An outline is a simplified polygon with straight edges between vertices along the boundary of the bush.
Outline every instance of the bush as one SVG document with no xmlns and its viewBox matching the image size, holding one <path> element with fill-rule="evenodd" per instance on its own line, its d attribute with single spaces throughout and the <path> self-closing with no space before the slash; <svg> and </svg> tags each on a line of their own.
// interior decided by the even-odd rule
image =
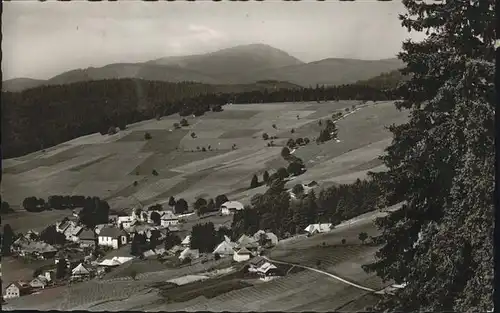
<svg viewBox="0 0 500 313">
<path fill-rule="evenodd" d="M 276 124 L 272 124 L 272 126 L 274 129 L 278 129 L 277 128 Z"/>
<path fill-rule="evenodd" d="M 316 265 L 318 268 L 321 264 L 321 261 L 320 260 L 316 260 Z"/>
<path fill-rule="evenodd" d="M 185 127 L 189 125 L 188 121 L 184 118 L 180 121 L 180 125 L 183 127 Z"/>
<path fill-rule="evenodd" d="M 269 135 L 267 133 L 263 133 L 262 136 L 262 137 L 264 140 L 268 140 L 269 139 Z"/>
<path fill-rule="evenodd" d="M 190 135 L 192 138 L 196 138 L 196 135 L 193 131 Z"/>
<path fill-rule="evenodd" d="M 290 149 L 287 147 L 283 147 L 281 152 L 281 156 L 284 158 L 288 158 L 286 157 L 290 156 Z"/>
<path fill-rule="evenodd" d="M 344 246 L 346 243 L 346 239 L 342 239 L 341 242 Z"/>
<path fill-rule="evenodd" d="M 136 181 L 135 182 L 134 180 L 133 185 L 135 188 L 138 184 L 138 182 Z"/>
<path fill-rule="evenodd" d="M 295 131 L 292 127 L 291 132 L 292 134 L 296 132 Z"/>
<path fill-rule="evenodd" d="M 214 258 L 216 261 L 220 259 L 221 258 L 219 254 L 217 253 L 215 253 L 214 256 Z"/>
<path fill-rule="evenodd" d="M 154 169 L 152 171 L 152 175 L 157 176 L 159 175 L 157 171 Z"/>
<path fill-rule="evenodd" d="M 153 138 L 152 137 L 150 133 L 148 132 L 147 131 L 144 135 L 145 140 L 149 140 Z"/>
</svg>

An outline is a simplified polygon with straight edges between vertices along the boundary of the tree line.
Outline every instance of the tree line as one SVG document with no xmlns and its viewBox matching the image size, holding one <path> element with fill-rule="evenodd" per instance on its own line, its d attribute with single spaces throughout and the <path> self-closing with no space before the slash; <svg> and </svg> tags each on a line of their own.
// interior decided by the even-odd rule
<svg viewBox="0 0 500 313">
<path fill-rule="evenodd" d="M 321 190 L 318 197 L 312 188 L 307 194 L 302 185 L 296 185 L 292 190 L 294 197 L 292 198 L 289 192 L 284 189 L 284 169 L 280 169 L 267 179 L 269 189 L 263 194 L 258 194 L 251 198 L 251 204 L 234 215 L 231 228 L 233 232 L 233 237 L 238 237 L 242 234 L 253 234 L 261 229 L 272 231 L 281 238 L 303 232 L 304 228 L 313 223 L 330 223 L 337 224 L 343 221 L 373 210 L 377 208 L 377 201 L 381 194 L 378 184 L 373 180 L 358 180 L 354 183 L 336 186 Z"/>
<path fill-rule="evenodd" d="M 18 92 L 2 92 L 2 115 L 4 126 L 2 137 L 4 158 L 15 157 L 50 147 L 77 137 L 95 133 L 108 134 L 111 129 L 125 129 L 127 124 L 177 113 L 183 116 L 192 115 L 201 115 L 210 110 L 217 112 L 227 103 L 246 103 L 341 100 L 389 100 L 395 97 L 392 91 L 376 89 L 367 85 L 355 84 L 330 87 L 319 86 L 306 88 L 271 90 L 263 89 L 240 92 L 236 85 L 231 93 L 221 86 L 185 82 L 174 83 L 128 79 L 112 79 L 108 80 L 81 82 L 66 85 L 42 86 Z M 223 94 L 218 90 L 226 90 Z"/>
</svg>

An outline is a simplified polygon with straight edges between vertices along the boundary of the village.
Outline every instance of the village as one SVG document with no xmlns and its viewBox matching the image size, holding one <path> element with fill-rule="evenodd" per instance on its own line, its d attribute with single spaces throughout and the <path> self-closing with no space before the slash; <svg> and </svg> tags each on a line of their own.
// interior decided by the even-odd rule
<svg viewBox="0 0 500 313">
<path fill-rule="evenodd" d="M 108 223 L 96 225 L 94 229 L 88 229 L 78 221 L 78 211 L 74 211 L 73 216 L 64 218 L 52 225 L 59 236 L 64 237 L 64 243 L 51 245 L 40 240 L 40 233 L 32 230 L 18 235 L 11 248 L 13 257 L 25 260 L 54 260 L 51 263 L 35 270 L 31 281 L 23 280 L 5 282 L 3 301 L 35 293 L 42 293 L 47 289 L 68 284 L 73 284 L 94 279 L 101 280 L 108 274 L 134 260 L 139 261 L 154 258 L 165 260 L 175 268 L 213 260 L 226 259 L 235 264 L 247 264 L 246 271 L 261 281 L 266 282 L 283 276 L 284 272 L 280 267 L 261 257 L 266 250 L 277 245 L 280 240 L 273 232 L 260 230 L 253 234 L 244 234 L 234 240 L 224 233 L 228 231 L 227 225 L 216 225 L 216 231 L 222 231 L 221 240 L 217 242 L 212 252 L 201 251 L 192 247 L 192 234 L 188 233 L 180 239 L 179 235 L 186 232 L 181 230 L 187 218 L 194 218 L 196 213 L 176 214 L 170 205 L 166 210 L 162 205 L 156 204 L 147 210 L 133 209 L 130 214 L 110 214 Z M 244 209 L 244 205 L 237 201 L 225 201 L 213 214 L 229 217 L 236 212 Z M 310 235 L 327 232 L 332 228 L 332 224 L 312 224 L 305 228 L 302 235 Z M 306 191 L 318 184 L 312 182 L 303 186 Z M 143 241 L 139 249 L 136 244 Z M 293 196 L 293 191 L 289 190 L 290 195 Z"/>
</svg>

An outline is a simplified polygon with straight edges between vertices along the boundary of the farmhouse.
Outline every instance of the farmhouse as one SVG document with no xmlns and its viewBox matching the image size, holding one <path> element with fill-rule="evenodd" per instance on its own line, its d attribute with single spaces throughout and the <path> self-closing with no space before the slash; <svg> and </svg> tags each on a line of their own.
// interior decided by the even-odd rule
<svg viewBox="0 0 500 313">
<path fill-rule="evenodd" d="M 281 270 L 280 270 L 274 265 L 268 262 L 265 262 L 264 264 L 259 267 L 256 271 L 260 278 L 260 279 L 264 281 L 268 281 L 280 276 L 283 276 L 283 274 Z"/>
<path fill-rule="evenodd" d="M 259 245 L 258 244 L 258 243 L 254 238 L 247 236 L 244 234 L 238 239 L 237 244 L 238 242 L 237 248 L 241 248 L 244 247 L 251 250 L 257 249 Z"/>
<path fill-rule="evenodd" d="M 332 224 L 330 223 L 327 223 L 323 224 L 312 224 L 308 226 L 304 229 L 305 231 L 312 235 L 318 233 L 322 233 L 327 232 L 331 230 Z"/>
<path fill-rule="evenodd" d="M 135 219 L 131 216 L 118 216 L 117 219 L 117 227 L 125 229 L 130 228 L 131 225 L 134 220 Z"/>
<path fill-rule="evenodd" d="M 239 249 L 238 251 L 234 252 L 233 256 L 233 260 L 237 262 L 241 262 L 249 260 L 251 258 L 252 254 L 249 250 L 243 247 L 244 248 Z"/>
<path fill-rule="evenodd" d="M 69 220 L 66 216 L 61 222 L 57 222 L 55 226 L 56 226 L 56 231 L 60 233 L 64 233 L 65 230 L 69 227 L 70 223 L 69 224 Z"/>
<path fill-rule="evenodd" d="M 221 205 L 221 214 L 224 215 L 229 215 L 234 213 L 237 211 L 243 210 L 244 208 L 243 204 L 237 201 L 227 201 Z"/>
<path fill-rule="evenodd" d="M 79 241 L 80 247 L 95 247 L 96 245 L 97 238 L 95 233 L 92 231 L 87 229 L 87 230 L 82 231 L 79 235 Z"/>
<path fill-rule="evenodd" d="M 200 250 L 196 249 L 185 248 L 180 254 L 179 259 L 182 260 L 186 260 L 184 259 L 189 258 L 192 260 L 199 258 L 199 251 Z"/>
<path fill-rule="evenodd" d="M 263 258 L 259 256 L 255 256 L 257 257 L 252 258 L 249 263 L 249 270 L 250 272 L 254 272 L 265 263 L 266 263 L 266 260 Z"/>
<path fill-rule="evenodd" d="M 167 227 L 179 225 L 179 220 L 177 216 L 171 211 L 165 211 L 161 217 L 161 226 Z"/>
<path fill-rule="evenodd" d="M 262 230 L 258 230 L 253 236 L 253 240 L 254 239 L 260 243 L 262 242 L 260 241 L 264 241 L 264 244 L 262 245 L 273 246 L 277 245 L 277 244 L 279 240 L 277 236 L 274 233 L 270 232 L 266 232 Z"/>
<path fill-rule="evenodd" d="M 39 276 L 30 281 L 29 286 L 30 284 L 31 288 L 38 289 L 43 289 L 48 285 L 48 281 L 46 277 L 42 275 L 39 275 Z"/>
<path fill-rule="evenodd" d="M 82 226 L 78 226 L 75 222 L 71 221 L 70 221 L 66 223 L 68 224 L 68 225 L 62 233 L 63 233 L 68 241 L 76 242 L 79 240 L 78 235 L 83 229 L 83 227 Z"/>
<path fill-rule="evenodd" d="M 18 282 L 15 282 L 8 285 L 5 290 L 4 298 L 6 299 L 10 299 L 19 297 L 30 293 L 30 287 L 22 284 Z"/>
<path fill-rule="evenodd" d="M 58 250 L 51 245 L 50 245 L 43 242 L 29 242 L 28 244 L 20 247 L 19 251 L 19 255 L 24 256 L 32 255 L 40 259 L 45 259 L 49 258 L 54 257 Z"/>
<path fill-rule="evenodd" d="M 79 279 L 86 278 L 90 277 L 91 272 L 81 263 L 73 269 L 71 278 L 74 279 Z"/>
<path fill-rule="evenodd" d="M 227 241 L 223 241 L 214 249 L 213 254 L 218 254 L 221 256 L 226 256 L 233 255 L 234 253 L 233 246 L 228 243 Z"/>
<path fill-rule="evenodd" d="M 112 228 L 106 227 L 107 228 L 103 228 L 98 236 L 98 245 L 103 246 L 109 246 L 114 248 L 112 249 L 117 249 L 123 245 L 127 244 L 127 236 L 125 232 L 116 228 Z"/>
</svg>

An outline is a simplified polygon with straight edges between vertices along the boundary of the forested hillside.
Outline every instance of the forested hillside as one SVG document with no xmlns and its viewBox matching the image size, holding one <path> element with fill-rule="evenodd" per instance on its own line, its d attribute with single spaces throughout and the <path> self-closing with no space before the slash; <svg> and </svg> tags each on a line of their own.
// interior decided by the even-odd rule
<svg viewBox="0 0 500 313">
<path fill-rule="evenodd" d="M 372 100 L 384 100 L 393 98 L 392 93 L 361 85 L 349 85 L 332 87 L 300 88 L 295 85 L 284 82 L 265 81 L 249 85 L 210 85 L 195 83 L 171 83 L 126 79 L 83 82 L 65 85 L 37 87 L 17 93 L 2 92 L 2 117 L 3 121 L 2 142 L 3 158 L 11 158 L 39 150 L 85 135 L 98 132 L 106 134 L 111 127 L 123 128 L 128 124 L 147 119 L 178 113 L 184 116 L 193 114 L 200 115 L 211 109 L 220 110 L 220 106 L 229 103 L 259 103 L 301 101 L 317 101 L 341 99 Z"/>
</svg>

